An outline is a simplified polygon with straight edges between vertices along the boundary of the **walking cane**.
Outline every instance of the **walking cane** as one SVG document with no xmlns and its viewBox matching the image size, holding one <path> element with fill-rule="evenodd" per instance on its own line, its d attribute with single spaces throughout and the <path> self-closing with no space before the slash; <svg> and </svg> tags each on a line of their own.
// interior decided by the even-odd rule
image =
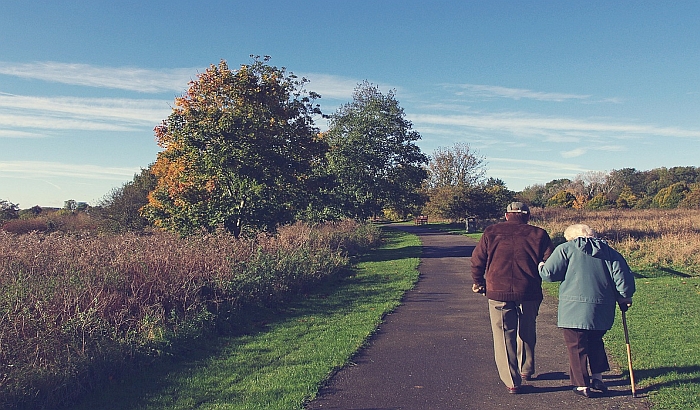
<svg viewBox="0 0 700 410">
<path fill-rule="evenodd" d="M 626 309 L 621 309 L 622 313 L 622 322 L 623 326 L 626 345 L 628 363 L 630 379 L 632 395 L 633 398 L 636 397 L 636 392 L 634 375 L 632 365 L 631 352 L 626 315 Z"/>
</svg>

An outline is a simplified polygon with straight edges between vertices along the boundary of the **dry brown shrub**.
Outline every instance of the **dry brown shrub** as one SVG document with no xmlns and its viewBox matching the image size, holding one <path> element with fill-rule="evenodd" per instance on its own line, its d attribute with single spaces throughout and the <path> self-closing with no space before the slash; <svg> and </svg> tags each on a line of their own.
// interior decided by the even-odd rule
<svg viewBox="0 0 700 410">
<path fill-rule="evenodd" d="M 60 401 L 80 392 L 75 383 L 84 387 L 97 380 L 95 365 L 101 362 L 106 369 L 101 376 L 106 377 L 124 362 L 148 355 L 186 338 L 199 337 L 214 330 L 222 306 L 226 312 L 246 304 L 254 306 L 282 301 L 291 293 L 301 291 L 341 268 L 347 261 L 346 255 L 360 246 L 351 242 L 364 240 L 356 233 L 366 228 L 353 222 L 344 222 L 315 228 L 302 224 L 280 228 L 278 236 L 261 235 L 251 240 L 238 239 L 223 233 L 183 239 L 170 233 L 105 235 L 73 231 L 69 234 L 33 232 L 21 235 L 0 231 L 0 369 L 11 369 L 0 380 L 0 408 L 9 403 L 2 401 L 10 397 L 34 397 L 38 404 Z"/>
<path fill-rule="evenodd" d="M 561 238 L 565 227 L 575 223 L 585 223 L 596 231 L 599 237 L 604 238 L 627 258 L 631 265 L 638 267 L 652 266 L 664 268 L 680 269 L 688 274 L 700 274 L 700 210 L 682 209 L 654 209 L 628 210 L 618 209 L 603 211 L 547 208 L 543 209 L 533 209 L 532 223 L 546 229 L 553 238 Z"/>
</svg>

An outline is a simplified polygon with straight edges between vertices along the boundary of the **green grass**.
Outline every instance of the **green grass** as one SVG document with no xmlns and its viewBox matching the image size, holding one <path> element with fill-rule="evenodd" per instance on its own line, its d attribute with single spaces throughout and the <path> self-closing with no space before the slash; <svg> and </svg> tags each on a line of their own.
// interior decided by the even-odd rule
<svg viewBox="0 0 700 410">
<path fill-rule="evenodd" d="M 219 339 L 193 349 L 187 357 L 160 364 L 134 377 L 117 382 L 87 398 L 76 409 L 247 409 L 301 409 L 304 402 L 314 397 L 320 387 L 335 371 L 344 366 L 374 332 L 385 314 L 396 308 L 405 292 L 413 287 L 418 277 L 417 267 L 420 254 L 420 243 L 417 237 L 392 230 L 386 230 L 387 244 L 360 260 L 351 273 L 325 285 L 316 292 L 276 312 L 260 312 L 255 315 L 257 330 L 246 335 Z"/>
<path fill-rule="evenodd" d="M 700 277 L 684 278 L 666 276 L 668 277 L 636 278 L 637 290 L 634 297 L 634 304 L 627 313 L 627 319 L 634 375 L 639 389 L 648 393 L 650 401 L 659 409 L 700 409 Z M 624 370 L 627 368 L 626 348 L 620 315 L 619 311 L 614 327 L 606 336 L 606 346 Z"/>
</svg>

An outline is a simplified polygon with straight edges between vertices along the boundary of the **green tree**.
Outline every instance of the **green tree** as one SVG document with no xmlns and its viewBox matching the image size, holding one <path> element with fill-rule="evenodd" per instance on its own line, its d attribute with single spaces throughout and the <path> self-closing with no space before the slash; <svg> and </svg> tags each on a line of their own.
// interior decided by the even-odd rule
<svg viewBox="0 0 700 410">
<path fill-rule="evenodd" d="M 617 198 L 615 203 L 618 208 L 634 208 L 638 201 L 638 197 L 634 194 L 632 190 L 629 186 L 625 185 L 620 192 Z"/>
<path fill-rule="evenodd" d="M 158 179 L 156 188 L 149 194 L 149 203 L 143 209 L 144 215 L 160 227 L 187 235 L 202 229 L 212 231 L 221 227 L 238 237 L 242 232 L 273 231 L 278 225 L 290 222 L 301 209 L 306 209 L 309 203 L 308 192 L 314 176 L 313 168 L 322 161 L 327 148 L 313 122 L 313 116 L 322 113 L 314 101 L 320 95 L 303 90 L 306 81 L 268 64 L 269 58 L 253 57 L 253 62 L 233 72 L 224 61 L 210 67 L 191 82 L 187 94 L 176 99 L 172 114 L 154 131 L 159 144 L 163 149 L 151 169 Z"/>
<path fill-rule="evenodd" d="M 688 185 L 682 182 L 678 182 L 667 187 L 661 189 L 654 197 L 651 204 L 652 208 L 657 208 L 668 209 L 677 208 L 680 202 L 684 199 L 685 195 L 689 190 Z"/>
<path fill-rule="evenodd" d="M 562 190 L 557 193 L 548 200 L 547 206 L 551 207 L 572 208 L 576 200 L 576 196 L 571 192 Z"/>
<path fill-rule="evenodd" d="M 604 193 L 599 193 L 585 203 L 584 208 L 592 210 L 600 210 L 612 208 L 613 203 L 607 197 Z"/>
<path fill-rule="evenodd" d="M 700 183 L 695 183 L 689 186 L 689 191 L 685 193 L 684 197 L 678 205 L 679 208 L 690 209 L 700 209 Z"/>
<path fill-rule="evenodd" d="M 522 202 L 529 204 L 531 206 L 544 208 L 546 206 L 548 199 L 547 190 L 543 184 L 534 184 L 524 188 L 523 190 L 517 193 L 517 199 Z"/>
<path fill-rule="evenodd" d="M 141 231 L 149 225 L 148 220 L 142 216 L 140 211 L 148 202 L 148 193 L 156 188 L 157 180 L 150 167 L 142 170 L 139 174 L 135 174 L 133 180 L 124 184 L 120 187 L 114 189 L 104 197 L 95 209 L 93 209 L 93 214 L 104 221 L 102 225 L 108 230 L 114 232 L 137 231 Z"/>
<path fill-rule="evenodd" d="M 325 133 L 330 149 L 328 155 L 328 171 L 335 179 L 335 188 L 333 192 L 333 202 L 341 215 L 362 219 L 378 215 L 386 208 L 399 210 L 408 209 L 424 200 L 419 190 L 428 173 L 423 166 L 429 162 L 415 142 L 420 139 L 420 134 L 412 129 L 412 123 L 405 118 L 404 110 L 400 107 L 393 91 L 384 96 L 377 87 L 365 81 L 359 84 L 353 95 L 353 101 L 342 106 L 330 117 L 329 130 Z"/>
<path fill-rule="evenodd" d="M 11 219 L 15 219 L 19 217 L 19 206 L 6 200 L 0 200 L 0 223 Z"/>
</svg>

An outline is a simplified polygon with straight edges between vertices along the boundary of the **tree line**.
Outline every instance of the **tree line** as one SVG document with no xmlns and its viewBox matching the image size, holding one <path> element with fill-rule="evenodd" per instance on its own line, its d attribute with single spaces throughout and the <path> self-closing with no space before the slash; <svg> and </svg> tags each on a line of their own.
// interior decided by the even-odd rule
<svg viewBox="0 0 700 410">
<path fill-rule="evenodd" d="M 70 199 L 61 214 L 89 213 L 105 229 L 116 232 L 142 230 L 150 226 L 184 235 L 225 230 L 236 236 L 276 231 L 277 227 L 299 221 L 312 223 L 349 218 L 363 220 L 382 217 L 398 220 L 422 214 L 457 221 L 470 217 L 499 218 L 508 202 L 517 199 L 536 207 L 567 207 L 584 209 L 700 207 L 700 170 L 691 166 L 638 171 L 632 168 L 602 172 L 588 172 L 571 179 L 556 179 L 545 184 L 534 184 L 519 192 L 510 191 L 501 179 L 486 177 L 485 159 L 464 142 L 436 149 L 431 157 L 423 153 L 416 143 L 422 138 L 407 119 L 393 91 L 383 94 L 378 87 L 364 80 L 354 89 L 352 100 L 327 116 L 316 102 L 321 96 L 305 88 L 308 80 L 269 64 L 270 57 L 251 56 L 252 62 L 232 71 L 224 60 L 196 76 L 185 94 L 175 99 L 171 114 L 153 129 L 161 150 L 154 162 L 121 187 L 113 189 L 94 208 Z M 42 210 L 37 206 L 25 211 L 4 199 L 0 203 L 0 221 L 41 216 Z M 328 121 L 328 130 L 322 133 L 314 122 L 322 118 Z"/>
</svg>

